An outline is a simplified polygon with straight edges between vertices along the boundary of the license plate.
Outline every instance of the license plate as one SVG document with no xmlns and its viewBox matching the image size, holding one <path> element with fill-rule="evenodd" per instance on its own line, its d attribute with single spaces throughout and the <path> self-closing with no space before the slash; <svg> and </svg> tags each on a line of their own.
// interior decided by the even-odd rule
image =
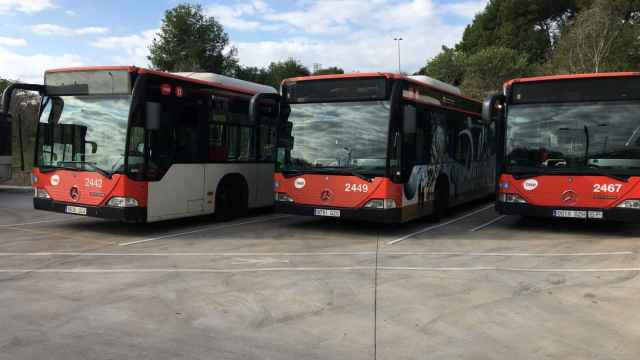
<svg viewBox="0 0 640 360">
<path fill-rule="evenodd" d="M 318 216 L 335 217 L 339 217 L 342 215 L 341 214 L 340 210 L 319 209 L 318 209 L 315 209 L 315 215 Z"/>
<path fill-rule="evenodd" d="M 564 218 L 595 219 L 603 219 L 603 211 L 595 211 L 573 210 L 553 210 L 553 216 L 556 217 Z"/>
<path fill-rule="evenodd" d="M 87 209 L 82 207 L 70 206 L 66 206 L 65 212 L 70 214 L 83 215 L 87 215 Z"/>
</svg>

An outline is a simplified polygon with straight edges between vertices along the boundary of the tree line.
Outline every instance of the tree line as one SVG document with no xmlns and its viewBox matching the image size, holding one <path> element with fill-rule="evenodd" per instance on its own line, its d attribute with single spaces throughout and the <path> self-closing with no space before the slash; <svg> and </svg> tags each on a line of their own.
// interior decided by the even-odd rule
<svg viewBox="0 0 640 360">
<path fill-rule="evenodd" d="M 344 73 L 343 69 L 336 67 L 331 67 L 323 69 L 316 69 L 313 73 L 299 61 L 293 58 L 274 62 L 263 68 L 241 65 L 237 57 L 237 49 L 230 44 L 228 35 L 221 24 L 213 17 L 205 14 L 201 5 L 181 4 L 172 9 L 166 11 L 159 34 L 153 41 L 150 47 L 150 54 L 148 58 L 153 68 L 173 72 L 211 72 L 272 86 L 278 88 L 282 80 L 289 77 L 306 76 L 313 74 L 329 74 Z"/>
<path fill-rule="evenodd" d="M 483 12 L 479 13 L 465 30 L 461 41 L 451 48 L 445 47 L 418 72 L 461 87 L 464 93 L 480 99 L 491 92 L 500 90 L 504 81 L 517 77 L 543 75 L 637 70 L 640 64 L 640 0 L 491 0 Z"/>
</svg>

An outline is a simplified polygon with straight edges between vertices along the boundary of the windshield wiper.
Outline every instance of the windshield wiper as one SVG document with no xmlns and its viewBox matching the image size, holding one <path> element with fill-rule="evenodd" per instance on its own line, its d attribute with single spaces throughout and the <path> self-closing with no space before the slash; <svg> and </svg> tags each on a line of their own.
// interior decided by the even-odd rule
<svg viewBox="0 0 640 360">
<path fill-rule="evenodd" d="M 537 173 L 514 173 L 510 174 L 512 175 L 514 179 L 519 180 L 526 178 L 533 178 L 538 177 L 543 175 L 545 174 Z"/>
<path fill-rule="evenodd" d="M 283 174 L 285 178 L 296 177 L 305 174 L 313 173 L 320 174 L 327 174 L 350 175 L 355 176 L 359 178 L 368 182 L 372 182 L 372 177 L 367 176 L 356 171 L 349 169 L 340 168 L 332 167 L 325 167 L 321 168 L 314 169 L 296 170 L 283 170 Z"/>
<path fill-rule="evenodd" d="M 352 169 L 345 168 L 329 167 L 327 168 L 323 168 L 319 169 L 319 172 L 326 171 L 330 173 L 331 173 L 356 176 L 357 177 L 368 182 L 372 182 L 372 178 L 358 172 Z"/>
<path fill-rule="evenodd" d="M 113 174 L 99 167 L 94 163 L 92 163 L 84 161 L 64 161 L 63 164 L 67 163 L 70 164 L 78 164 L 84 166 L 89 166 L 92 170 L 96 171 L 109 179 L 111 179 Z M 81 170 L 83 169 L 76 168 L 76 170 Z"/>
<path fill-rule="evenodd" d="M 569 170 L 545 170 L 547 171 L 536 172 L 538 173 L 529 172 L 515 173 L 511 173 L 515 180 L 520 180 L 526 178 L 531 178 L 548 175 L 555 176 L 553 175 L 561 176 L 559 175 L 572 176 L 602 176 L 607 177 L 623 182 L 628 182 L 630 175 L 622 175 L 603 173 L 595 171 L 583 171 L 577 170 L 573 171 Z"/>
</svg>

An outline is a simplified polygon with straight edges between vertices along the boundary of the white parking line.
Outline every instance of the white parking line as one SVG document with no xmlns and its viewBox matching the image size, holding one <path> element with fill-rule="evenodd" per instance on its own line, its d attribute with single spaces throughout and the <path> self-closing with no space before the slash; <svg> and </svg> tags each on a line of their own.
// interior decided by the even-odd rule
<svg viewBox="0 0 640 360">
<path fill-rule="evenodd" d="M 254 272 L 293 272 L 298 271 L 302 272 L 317 271 L 351 271 L 374 270 L 373 266 L 354 266 L 352 267 L 283 267 L 261 268 L 214 269 L 202 268 L 170 268 L 126 269 L 122 268 L 118 269 L 99 269 L 95 268 L 71 269 L 15 269 L 0 269 L 0 273 L 177 273 L 231 273 Z"/>
<path fill-rule="evenodd" d="M 466 214 L 457 218 L 439 224 L 433 225 L 418 231 L 401 237 L 391 241 L 386 244 L 388 245 L 393 245 L 397 243 L 405 240 L 417 235 L 433 230 L 446 226 L 464 219 L 486 210 L 495 206 L 492 204 L 482 208 Z"/>
<path fill-rule="evenodd" d="M 628 268 L 549 268 L 529 268 L 507 267 L 493 267 L 488 267 L 384 267 L 380 270 L 395 271 L 428 271 L 439 272 L 472 271 L 486 271 L 509 272 L 579 272 L 587 272 L 591 273 L 598 272 L 633 272 L 640 271 L 640 267 Z"/>
<path fill-rule="evenodd" d="M 344 271 L 371 271 L 375 269 L 375 266 L 353 266 L 351 267 L 287 267 L 253 268 L 222 269 L 208 268 L 152 268 L 144 269 L 126 268 L 110 269 L 88 268 L 72 268 L 68 269 L 60 268 L 10 269 L 0 269 L 0 273 L 232 273 L 255 272 L 320 272 L 325 271 L 329 272 Z M 640 267 L 624 268 L 528 268 L 506 267 L 387 267 L 378 267 L 379 270 L 388 271 L 414 271 L 437 272 L 469 272 L 486 271 L 505 272 L 578 273 L 635 272 L 640 272 Z"/>
<path fill-rule="evenodd" d="M 363 251 L 361 252 L 229 252 L 175 253 L 163 253 L 159 252 L 149 253 L 119 253 L 115 252 L 111 253 L 99 252 L 28 252 L 24 253 L 14 252 L 1 252 L 0 257 L 18 256 L 35 257 L 66 256 L 109 257 L 127 257 L 131 256 L 136 257 L 231 257 L 254 256 L 258 257 L 281 256 L 301 257 L 324 256 L 362 256 L 375 255 L 376 251 Z M 607 256 L 626 256 L 635 255 L 638 253 L 631 251 L 599 252 L 555 253 L 526 253 L 504 252 L 468 252 L 446 251 L 433 252 L 415 251 L 382 251 L 381 254 L 388 255 L 419 256 L 451 256 L 506 257 L 584 257 Z"/>
<path fill-rule="evenodd" d="M 206 227 L 186 232 L 169 234 L 140 240 L 122 243 L 118 244 L 120 246 L 125 246 L 143 243 L 153 241 L 176 237 L 212 230 L 216 230 L 257 223 L 289 217 L 293 217 L 290 215 L 281 215 L 272 217 L 255 219 L 247 221 Z"/>
<path fill-rule="evenodd" d="M 65 221 L 78 220 L 82 218 L 45 218 L 44 220 L 29 222 L 13 224 L 4 224 L 0 225 L 0 228 L 6 228 L 18 226 L 37 224 L 44 223 L 58 222 Z"/>
<path fill-rule="evenodd" d="M 506 216 L 507 215 L 502 215 L 495 218 L 488 222 L 474 228 L 469 231 L 471 232 L 475 232 L 485 228 L 505 218 Z"/>
</svg>

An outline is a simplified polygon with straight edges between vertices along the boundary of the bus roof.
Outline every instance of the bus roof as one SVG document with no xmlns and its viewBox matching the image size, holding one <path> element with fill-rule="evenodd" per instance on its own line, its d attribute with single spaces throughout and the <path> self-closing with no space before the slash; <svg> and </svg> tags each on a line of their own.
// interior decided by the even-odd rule
<svg viewBox="0 0 640 360">
<path fill-rule="evenodd" d="M 547 81 L 567 80 L 576 79 L 604 78 L 609 77 L 629 77 L 640 76 L 640 72 L 608 72 L 603 73 L 594 73 L 576 74 L 554 75 L 548 76 L 530 77 L 513 79 L 505 83 L 505 86 L 510 86 L 516 83 L 538 82 Z"/>
<path fill-rule="evenodd" d="M 474 102 L 478 102 L 478 100 L 467 97 L 455 86 L 424 76 L 409 76 L 397 73 L 381 72 L 364 72 L 362 73 L 336 74 L 324 75 L 316 75 L 290 78 L 283 80 L 283 84 L 286 82 L 294 82 L 320 80 L 333 79 L 363 78 L 376 77 L 383 77 L 390 79 L 404 80 L 420 86 L 423 86 Z M 428 78 L 429 80 L 423 79 Z"/>
<path fill-rule="evenodd" d="M 70 72 L 95 71 L 127 71 L 131 73 L 148 74 L 195 83 L 252 95 L 258 93 L 277 93 L 276 89 L 272 87 L 251 82 L 232 78 L 214 73 L 197 73 L 193 72 L 187 73 L 172 73 L 131 66 L 93 66 L 89 67 L 79 67 L 61 68 L 46 70 L 45 73 Z"/>
</svg>

